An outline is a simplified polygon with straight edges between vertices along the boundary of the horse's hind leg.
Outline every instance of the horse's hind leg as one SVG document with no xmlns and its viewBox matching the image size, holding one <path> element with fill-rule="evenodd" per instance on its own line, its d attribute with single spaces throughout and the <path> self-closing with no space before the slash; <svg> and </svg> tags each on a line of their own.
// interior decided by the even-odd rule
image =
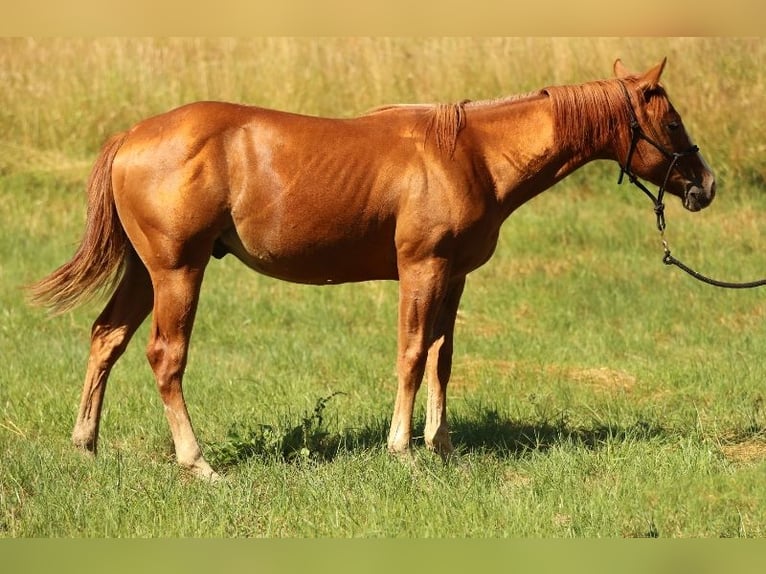
<svg viewBox="0 0 766 574">
<path fill-rule="evenodd" d="M 162 269 L 151 272 L 155 288 L 155 300 L 150 340 L 147 351 L 147 356 L 154 373 L 173 439 L 178 464 L 190 470 L 197 476 L 208 479 L 215 479 L 219 477 L 204 459 L 193 429 L 182 391 L 182 379 L 187 360 L 189 342 L 195 316 L 204 269 L 204 265 L 200 267 L 183 267 L 175 269 Z"/>
<path fill-rule="evenodd" d="M 96 453 L 101 412 L 108 376 L 114 364 L 122 354 L 132 336 L 151 310 L 152 304 L 152 285 L 146 269 L 133 251 L 128 257 L 125 271 L 115 292 L 102 312 L 92 326 L 90 350 L 85 380 L 78 413 L 72 436 L 73 443 L 87 452 Z"/>
</svg>

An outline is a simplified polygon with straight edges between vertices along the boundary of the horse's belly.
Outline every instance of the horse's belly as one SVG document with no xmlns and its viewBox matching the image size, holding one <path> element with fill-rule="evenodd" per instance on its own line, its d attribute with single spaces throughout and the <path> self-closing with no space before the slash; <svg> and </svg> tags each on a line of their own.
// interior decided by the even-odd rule
<svg viewBox="0 0 766 574">
<path fill-rule="evenodd" d="M 270 245 L 258 242 L 252 242 L 246 247 L 235 233 L 221 238 L 219 242 L 226 252 L 230 252 L 250 268 L 263 274 L 291 282 L 311 284 L 329 284 L 398 278 L 395 249 L 392 241 L 388 250 L 375 242 L 363 241 L 348 241 L 330 245 L 313 243 L 309 241 L 295 244 L 281 245 Z"/>
</svg>

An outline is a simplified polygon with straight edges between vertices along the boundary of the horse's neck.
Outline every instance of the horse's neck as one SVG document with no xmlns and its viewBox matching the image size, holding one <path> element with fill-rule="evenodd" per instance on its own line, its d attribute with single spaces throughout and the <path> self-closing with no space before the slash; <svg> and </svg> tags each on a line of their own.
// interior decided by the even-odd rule
<svg viewBox="0 0 766 574">
<path fill-rule="evenodd" d="M 467 124 L 475 135 L 473 141 L 493 182 L 494 189 L 499 203 L 506 216 L 525 202 L 547 189 L 595 157 L 582 154 L 570 146 L 564 148 L 556 133 L 552 105 L 549 97 L 543 93 L 536 96 L 503 104 L 481 106 L 471 109 Z"/>
</svg>

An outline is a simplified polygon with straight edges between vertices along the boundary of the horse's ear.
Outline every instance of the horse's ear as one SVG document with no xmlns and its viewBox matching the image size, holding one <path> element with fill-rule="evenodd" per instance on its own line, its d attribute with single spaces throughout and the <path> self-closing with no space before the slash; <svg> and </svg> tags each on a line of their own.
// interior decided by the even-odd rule
<svg viewBox="0 0 766 574">
<path fill-rule="evenodd" d="M 666 56 L 661 62 L 642 75 L 639 82 L 640 87 L 645 90 L 651 90 L 657 88 L 667 60 Z"/>
<path fill-rule="evenodd" d="M 619 58 L 615 60 L 613 68 L 614 73 L 617 78 L 621 78 L 626 77 L 632 75 L 630 71 L 625 67 L 621 59 Z"/>
</svg>

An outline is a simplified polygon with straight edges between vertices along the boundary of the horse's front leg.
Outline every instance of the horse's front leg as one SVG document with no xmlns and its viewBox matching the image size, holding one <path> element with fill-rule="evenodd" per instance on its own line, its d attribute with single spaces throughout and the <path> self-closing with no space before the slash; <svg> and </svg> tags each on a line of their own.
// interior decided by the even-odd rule
<svg viewBox="0 0 766 574">
<path fill-rule="evenodd" d="M 448 263 L 443 259 L 432 258 L 414 264 L 400 265 L 399 279 L 398 342 L 397 371 L 398 385 L 393 415 L 388 440 L 388 450 L 395 453 L 402 453 L 408 451 L 412 435 L 412 420 L 415 397 L 423 378 L 429 348 L 433 340 L 433 326 L 446 291 Z"/>
<path fill-rule="evenodd" d="M 433 335 L 433 340 L 428 353 L 427 365 L 428 397 L 425 430 L 425 442 L 427 447 L 435 451 L 445 458 L 449 456 L 453 450 L 447 419 L 447 385 L 451 374 L 455 323 L 458 309 L 465 283 L 465 276 L 450 283 L 442 305 L 436 318 Z"/>
</svg>

